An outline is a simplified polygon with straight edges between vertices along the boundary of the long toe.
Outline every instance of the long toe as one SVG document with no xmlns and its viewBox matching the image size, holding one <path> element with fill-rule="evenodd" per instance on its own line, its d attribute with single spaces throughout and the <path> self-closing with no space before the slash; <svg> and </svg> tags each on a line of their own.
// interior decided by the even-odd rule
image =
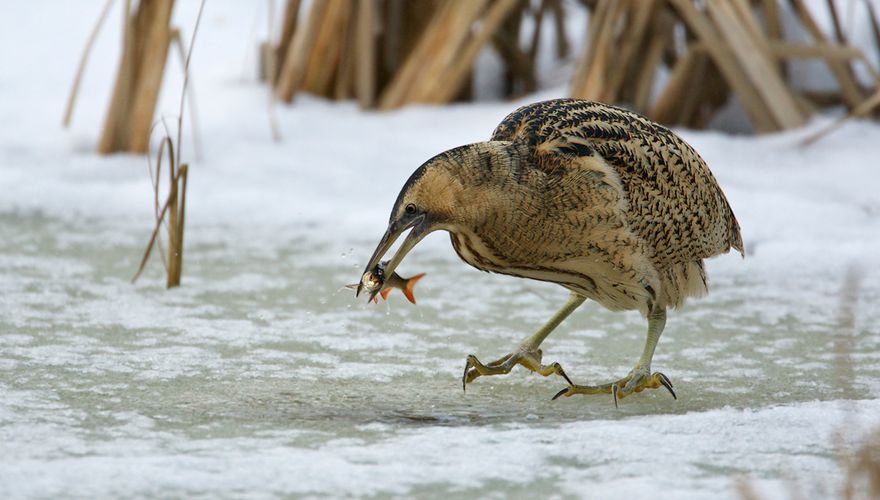
<svg viewBox="0 0 880 500">
<path fill-rule="evenodd" d="M 488 364 L 484 364 L 475 356 L 471 353 L 467 358 L 462 379 L 463 389 L 466 391 L 467 384 L 481 376 L 499 375 L 509 373 L 512 367 L 516 365 L 521 357 L 521 354 L 510 354 Z"/>
<path fill-rule="evenodd" d="M 558 392 L 552 399 L 557 399 L 561 397 L 568 397 L 578 394 L 588 395 L 603 394 L 611 394 L 615 405 L 618 406 L 618 401 L 632 394 L 640 392 L 646 389 L 666 388 L 673 397 L 677 399 L 672 383 L 666 375 L 660 372 L 650 373 L 636 369 L 625 377 L 615 382 L 598 385 L 578 385 L 572 384 Z"/>
<path fill-rule="evenodd" d="M 556 362 L 546 365 L 541 365 L 542 352 L 538 350 L 521 350 L 489 363 L 484 364 L 473 355 L 468 355 L 462 378 L 463 389 L 466 390 L 467 385 L 480 376 L 500 375 L 509 373 L 513 367 L 519 364 L 528 369 L 545 377 L 554 374 L 561 376 L 571 385 L 571 380 L 562 368 L 560 364 Z"/>
</svg>

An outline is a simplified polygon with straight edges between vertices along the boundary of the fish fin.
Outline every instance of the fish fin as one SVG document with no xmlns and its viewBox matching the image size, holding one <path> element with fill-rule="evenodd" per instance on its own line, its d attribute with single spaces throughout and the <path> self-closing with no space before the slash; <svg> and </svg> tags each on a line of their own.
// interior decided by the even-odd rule
<svg viewBox="0 0 880 500">
<path fill-rule="evenodd" d="M 416 301 L 413 294 L 413 290 L 416 283 L 425 276 L 425 273 L 422 273 L 407 279 L 405 288 L 403 291 L 406 297 L 411 303 L 416 304 Z"/>
<path fill-rule="evenodd" d="M 372 300 L 374 303 L 378 304 L 378 297 L 374 296 L 372 299 Z"/>
<path fill-rule="evenodd" d="M 393 288 L 389 288 L 391 287 L 383 289 L 380 292 L 381 297 L 382 295 L 383 300 L 387 300 L 387 298 Z"/>
</svg>

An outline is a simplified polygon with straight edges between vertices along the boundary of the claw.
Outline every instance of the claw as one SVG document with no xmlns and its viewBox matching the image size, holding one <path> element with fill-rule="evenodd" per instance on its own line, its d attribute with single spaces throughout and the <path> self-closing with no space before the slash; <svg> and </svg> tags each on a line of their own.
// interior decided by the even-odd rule
<svg viewBox="0 0 880 500">
<path fill-rule="evenodd" d="M 570 388 L 564 388 L 555 395 L 551 400 L 555 400 L 564 395 L 568 392 Z"/>
<path fill-rule="evenodd" d="M 574 385 L 574 384 L 564 371 L 561 366 L 558 362 L 556 362 L 552 365 L 558 370 L 558 374 L 560 374 L 569 384 L 570 385 Z"/>
<path fill-rule="evenodd" d="M 618 401 L 618 394 L 619 388 L 617 383 L 614 383 L 611 388 L 611 390 L 615 407 L 617 409 L 619 408 Z"/>
<path fill-rule="evenodd" d="M 470 355 L 466 360 L 466 362 L 463 375 L 462 380 L 463 391 L 466 392 L 467 377 L 471 364 Z"/>
<path fill-rule="evenodd" d="M 677 400 L 677 397 L 673 389 L 673 385 L 669 379 L 665 374 L 659 372 L 655 375 L 657 375 L 661 384 L 668 390 L 675 400 Z"/>
</svg>

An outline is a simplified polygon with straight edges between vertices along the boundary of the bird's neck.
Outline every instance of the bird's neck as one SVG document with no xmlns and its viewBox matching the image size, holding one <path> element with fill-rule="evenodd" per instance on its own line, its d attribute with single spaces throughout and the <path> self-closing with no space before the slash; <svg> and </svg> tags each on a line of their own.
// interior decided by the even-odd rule
<svg viewBox="0 0 880 500">
<path fill-rule="evenodd" d="M 523 172 L 527 163 L 528 153 L 527 147 L 521 144 L 503 141 L 487 141 L 450 150 L 447 165 L 449 169 L 449 178 L 454 180 L 450 189 L 450 214 L 449 223 L 444 229 L 476 244 L 479 238 L 493 240 L 492 236 L 498 231 L 505 232 L 510 229 L 511 205 L 515 196 L 517 172 Z"/>
</svg>

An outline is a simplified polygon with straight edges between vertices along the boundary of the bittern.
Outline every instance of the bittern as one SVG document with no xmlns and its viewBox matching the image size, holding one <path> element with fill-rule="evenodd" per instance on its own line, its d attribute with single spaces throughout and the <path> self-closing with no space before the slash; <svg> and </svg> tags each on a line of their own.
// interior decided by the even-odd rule
<svg viewBox="0 0 880 500">
<path fill-rule="evenodd" d="M 437 230 L 449 231 L 453 248 L 461 259 L 480 270 L 560 284 L 571 292 L 567 303 L 538 331 L 526 339 L 511 353 L 485 365 L 473 355 L 468 355 L 463 378 L 464 387 L 478 377 L 508 373 L 517 364 L 542 375 L 559 374 L 570 384 L 553 398 L 581 394 L 613 394 L 614 401 L 647 388 L 666 387 L 675 397 L 669 377 L 651 370 L 652 356 L 665 325 L 667 308 L 681 308 L 686 298 L 704 295 L 708 290 L 703 259 L 728 252 L 731 247 L 744 254 L 739 225 L 720 187 L 701 156 L 676 133 L 636 113 L 597 102 L 569 99 L 558 99 L 527 105 L 511 113 L 497 126 L 490 140 L 458 147 L 436 155 L 418 168 L 403 186 L 393 206 L 387 229 L 364 271 L 371 272 L 403 232 L 412 229 L 383 271 L 389 276 L 412 248 L 427 234 Z M 639 310 L 648 321 L 647 340 L 637 364 L 626 376 L 614 382 L 597 385 L 574 385 L 558 363 L 543 365 L 540 346 L 546 337 L 588 298 L 611 310 Z M 371 299 L 378 290 L 369 290 Z"/>
</svg>

